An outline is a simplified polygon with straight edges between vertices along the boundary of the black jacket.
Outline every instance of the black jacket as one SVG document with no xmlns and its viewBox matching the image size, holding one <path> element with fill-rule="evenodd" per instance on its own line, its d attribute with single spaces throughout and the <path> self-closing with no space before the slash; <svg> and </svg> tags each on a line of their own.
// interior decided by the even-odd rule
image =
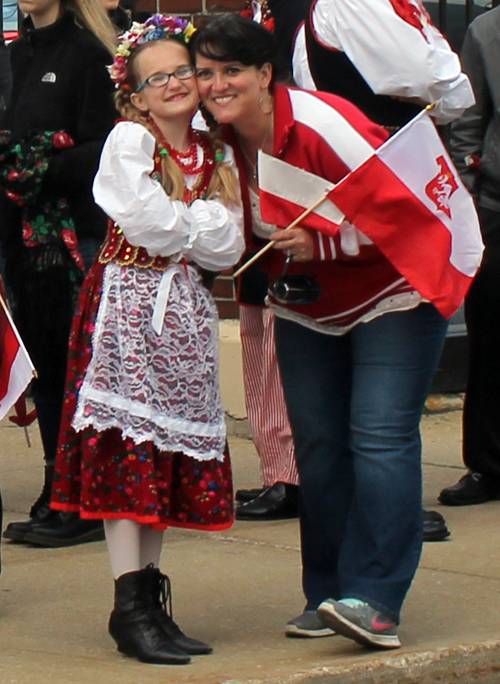
<svg viewBox="0 0 500 684">
<path fill-rule="evenodd" d="M 113 85 L 106 68 L 112 57 L 98 39 L 88 31 L 77 26 L 71 13 L 67 13 L 51 26 L 35 29 L 29 19 L 23 24 L 23 36 L 10 45 L 13 82 L 11 101 L 1 121 L 1 128 L 10 130 L 15 138 L 22 138 L 32 131 L 67 131 L 75 141 L 75 148 L 58 152 L 51 160 L 45 182 L 45 189 L 56 196 L 68 199 L 79 237 L 104 237 L 106 230 L 106 217 L 93 201 L 91 187 L 96 172 L 103 143 L 117 116 L 113 99 Z M 14 213 L 9 201 L 4 204 L 2 233 L 15 229 Z"/>
</svg>

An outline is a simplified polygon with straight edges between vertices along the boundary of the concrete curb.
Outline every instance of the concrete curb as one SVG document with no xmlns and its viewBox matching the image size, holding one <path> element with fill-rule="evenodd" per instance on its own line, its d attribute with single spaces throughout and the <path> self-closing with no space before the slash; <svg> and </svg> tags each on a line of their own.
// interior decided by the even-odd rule
<svg viewBox="0 0 500 684">
<path fill-rule="evenodd" d="M 433 650 L 386 657 L 376 656 L 373 660 L 360 662 L 347 666 L 320 668 L 283 677 L 260 679 L 237 679 L 225 680 L 220 684 L 448 684 L 452 683 L 457 684 L 498 684 L 500 677 L 500 640 L 481 643 L 461 645 Z"/>
</svg>

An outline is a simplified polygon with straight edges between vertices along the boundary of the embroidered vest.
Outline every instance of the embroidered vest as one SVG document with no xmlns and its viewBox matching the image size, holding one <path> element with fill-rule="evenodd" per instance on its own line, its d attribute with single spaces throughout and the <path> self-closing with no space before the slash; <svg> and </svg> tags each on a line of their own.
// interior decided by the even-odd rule
<svg viewBox="0 0 500 684">
<path fill-rule="evenodd" d="M 164 271 L 168 269 L 171 261 L 170 257 L 151 256 L 144 247 L 134 247 L 127 241 L 120 228 L 115 222 L 109 220 L 107 236 L 102 246 L 98 256 L 98 261 L 103 264 L 114 262 L 123 266 L 134 265 L 141 268 L 147 268 L 159 271 Z"/>
</svg>

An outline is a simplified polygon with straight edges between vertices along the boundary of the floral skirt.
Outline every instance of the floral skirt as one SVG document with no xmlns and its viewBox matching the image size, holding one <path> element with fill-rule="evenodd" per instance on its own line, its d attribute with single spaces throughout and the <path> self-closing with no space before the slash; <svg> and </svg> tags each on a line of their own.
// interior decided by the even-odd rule
<svg viewBox="0 0 500 684">
<path fill-rule="evenodd" d="M 71 333 L 65 397 L 52 495 L 51 507 L 57 510 L 75 512 L 85 519 L 129 519 L 161 529 L 171 526 L 215 531 L 229 528 L 233 522 L 233 498 L 231 468 L 227 447 L 224 460 L 213 459 L 201 461 L 179 452 L 161 452 L 150 440 L 137 444 L 129 437 L 124 437 L 118 427 L 98 432 L 91 426 L 77 433 L 71 425 L 76 408 L 79 390 L 92 355 L 92 336 L 102 294 L 103 266 L 97 262 L 89 272 L 83 286 Z"/>
</svg>

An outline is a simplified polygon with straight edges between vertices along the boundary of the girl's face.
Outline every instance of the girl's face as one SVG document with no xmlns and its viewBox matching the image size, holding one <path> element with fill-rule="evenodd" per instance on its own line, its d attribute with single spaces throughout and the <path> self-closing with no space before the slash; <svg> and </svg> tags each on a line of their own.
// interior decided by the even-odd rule
<svg viewBox="0 0 500 684">
<path fill-rule="evenodd" d="M 199 98 L 195 76 L 180 80 L 175 76 L 171 75 L 168 84 L 158 87 L 147 84 L 140 91 L 131 94 L 131 100 L 134 105 L 143 112 L 148 112 L 157 121 L 170 121 L 178 117 L 184 117 L 189 121 L 198 103 Z M 152 76 L 158 74 L 172 74 L 182 67 L 191 65 L 189 54 L 186 48 L 175 40 L 169 41 L 159 41 L 153 44 L 138 55 L 134 65 L 139 84 L 143 84 Z"/>
<path fill-rule="evenodd" d="M 259 113 L 259 100 L 267 93 L 272 77 L 272 68 L 270 64 L 265 64 L 260 69 L 254 66 L 246 66 L 237 61 L 231 62 L 221 62 L 207 58 L 199 54 L 196 58 L 196 70 L 199 93 L 204 104 L 213 116 L 222 124 L 232 124 L 237 128 L 239 122 L 251 120 L 252 115 Z"/>
<path fill-rule="evenodd" d="M 45 26 L 55 22 L 60 14 L 61 8 L 61 4 L 60 0 L 18 0 L 18 5 L 22 12 L 31 16 L 35 27 Z"/>
</svg>

